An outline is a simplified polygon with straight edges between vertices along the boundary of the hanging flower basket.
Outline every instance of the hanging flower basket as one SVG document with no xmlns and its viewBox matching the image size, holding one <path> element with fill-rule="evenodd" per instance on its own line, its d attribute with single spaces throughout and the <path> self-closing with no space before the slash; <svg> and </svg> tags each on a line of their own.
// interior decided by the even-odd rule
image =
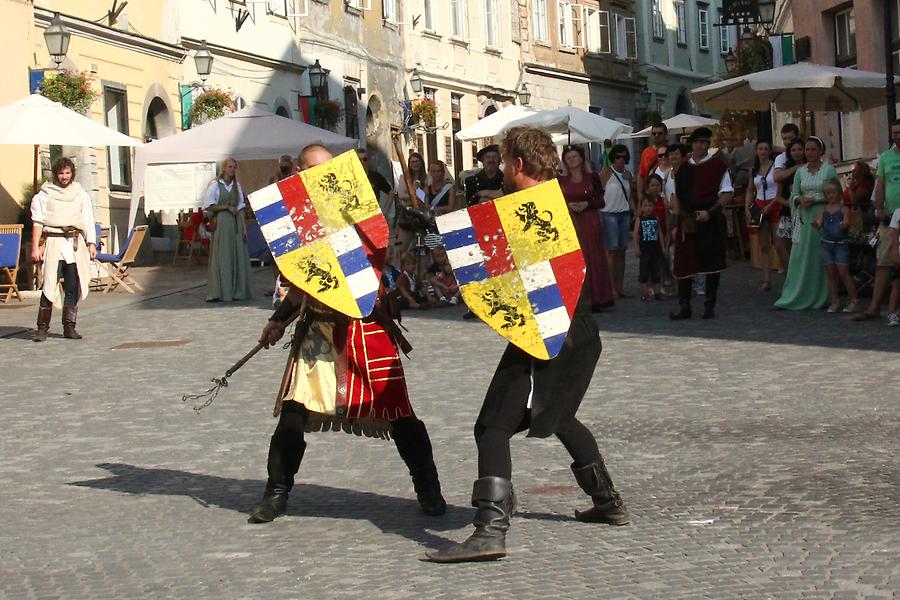
<svg viewBox="0 0 900 600">
<path fill-rule="evenodd" d="M 334 131 L 335 127 L 343 120 L 343 106 L 338 102 L 328 98 L 324 98 L 316 100 L 315 109 L 315 114 L 319 127 L 332 131 Z"/>
<path fill-rule="evenodd" d="M 234 111 L 234 98 L 231 92 L 218 89 L 208 89 L 199 94 L 196 98 L 193 99 L 189 115 L 191 124 L 194 125 L 205 123 L 224 116 Z"/>
<path fill-rule="evenodd" d="M 412 110 L 412 122 L 421 124 L 427 127 L 436 127 L 437 103 L 433 100 L 428 98 L 413 101 Z"/>
<path fill-rule="evenodd" d="M 94 100 L 98 98 L 99 92 L 94 91 L 91 86 L 92 78 L 90 74 L 86 72 L 62 71 L 45 78 L 40 85 L 39 91 L 46 98 L 52 101 L 57 102 L 70 109 L 81 114 L 86 114 Z"/>
</svg>

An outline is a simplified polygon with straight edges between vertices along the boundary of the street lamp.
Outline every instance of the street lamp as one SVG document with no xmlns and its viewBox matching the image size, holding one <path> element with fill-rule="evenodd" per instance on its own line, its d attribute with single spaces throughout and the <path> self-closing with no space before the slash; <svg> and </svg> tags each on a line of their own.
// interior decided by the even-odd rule
<svg viewBox="0 0 900 600">
<path fill-rule="evenodd" d="M 758 9 L 759 19 L 767 32 L 771 29 L 774 24 L 776 5 L 776 0 L 758 0 Z"/>
<path fill-rule="evenodd" d="M 409 82 L 412 90 L 414 94 L 420 94 L 423 89 L 423 80 L 419 74 L 417 69 L 414 69 Z"/>
<path fill-rule="evenodd" d="M 733 77 L 738 74 L 738 59 L 733 49 L 730 49 L 724 60 L 727 72 Z"/>
<path fill-rule="evenodd" d="M 652 93 L 645 84 L 639 92 L 639 101 L 642 107 L 649 108 L 652 100 Z"/>
<path fill-rule="evenodd" d="M 66 56 L 71 36 L 69 31 L 62 22 L 59 13 L 55 13 L 48 27 L 44 33 L 45 42 L 52 60 L 56 63 L 57 67 L 62 63 Z"/>
<path fill-rule="evenodd" d="M 316 59 L 315 64 L 308 69 L 311 90 L 315 96 L 316 92 L 326 86 L 327 76 L 327 72 L 322 67 L 318 59 Z"/>
<path fill-rule="evenodd" d="M 202 40 L 200 48 L 195 52 L 194 59 L 197 74 L 202 82 L 205 82 L 210 75 L 213 62 L 213 56 L 210 52 L 205 40 Z"/>
<path fill-rule="evenodd" d="M 529 106 L 531 98 L 531 93 L 528 88 L 528 84 L 525 82 L 523 82 L 520 89 L 517 93 L 518 100 L 520 105 L 525 106 Z"/>
</svg>

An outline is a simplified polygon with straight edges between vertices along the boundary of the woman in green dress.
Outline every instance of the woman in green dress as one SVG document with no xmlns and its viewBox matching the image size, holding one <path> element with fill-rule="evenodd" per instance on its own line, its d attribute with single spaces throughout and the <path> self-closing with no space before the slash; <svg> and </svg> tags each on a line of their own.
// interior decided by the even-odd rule
<svg viewBox="0 0 900 600">
<path fill-rule="evenodd" d="M 245 201 L 242 189 L 236 178 L 237 163 L 232 157 L 224 161 L 220 175 L 208 188 L 203 206 L 206 215 L 213 227 L 213 234 L 210 252 L 208 273 L 207 302 L 246 300 L 252 297 L 249 256 L 246 244 L 247 233 L 244 218 Z"/>
<path fill-rule="evenodd" d="M 829 302 L 826 274 L 820 255 L 820 244 L 821 232 L 811 225 L 824 208 L 825 203 L 823 189 L 824 183 L 838 176 L 834 167 L 822 160 L 825 146 L 821 139 L 811 136 L 806 142 L 804 150 L 807 163 L 796 171 L 790 200 L 791 210 L 798 211 L 798 227 L 790 257 L 786 279 L 781 296 L 775 303 L 776 308 L 791 310 L 800 310 L 825 307 Z"/>
</svg>

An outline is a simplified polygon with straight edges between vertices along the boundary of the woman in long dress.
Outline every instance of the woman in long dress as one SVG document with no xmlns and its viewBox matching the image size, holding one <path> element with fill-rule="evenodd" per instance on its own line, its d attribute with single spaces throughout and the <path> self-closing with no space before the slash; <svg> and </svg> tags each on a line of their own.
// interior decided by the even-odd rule
<svg viewBox="0 0 900 600">
<path fill-rule="evenodd" d="M 564 150 L 562 158 L 567 170 L 567 175 L 560 175 L 558 179 L 575 226 L 586 264 L 585 287 L 589 288 L 592 307 L 594 311 L 613 305 L 615 299 L 603 237 L 603 227 L 599 209 L 603 207 L 603 192 L 596 177 L 585 169 L 584 151 L 581 147 L 569 146 Z"/>
<path fill-rule="evenodd" d="M 828 305 L 829 299 L 826 275 L 820 252 L 821 233 L 812 224 L 823 210 L 825 203 L 823 189 L 824 183 L 837 177 L 835 168 L 822 160 L 826 145 L 818 138 L 813 136 L 807 140 L 804 149 L 807 163 L 796 171 L 790 198 L 791 211 L 797 211 L 797 228 L 790 257 L 786 279 L 781 296 L 775 303 L 776 308 L 791 310 L 802 310 L 812 308 L 822 308 Z"/>
<path fill-rule="evenodd" d="M 203 206 L 206 215 L 211 223 L 215 223 L 210 252 L 206 301 L 211 302 L 239 300 L 246 300 L 252 297 L 249 256 L 246 244 L 247 233 L 244 218 L 245 201 L 242 189 L 236 178 L 237 163 L 232 157 L 224 161 L 220 175 L 208 188 Z"/>
</svg>

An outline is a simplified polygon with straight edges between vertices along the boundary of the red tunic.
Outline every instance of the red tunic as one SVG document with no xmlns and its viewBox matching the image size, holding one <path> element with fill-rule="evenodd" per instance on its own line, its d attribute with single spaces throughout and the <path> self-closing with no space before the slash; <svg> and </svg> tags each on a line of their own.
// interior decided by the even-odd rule
<svg viewBox="0 0 900 600">
<path fill-rule="evenodd" d="M 685 222 L 690 221 L 696 211 L 708 210 L 719 202 L 719 191 L 723 177 L 727 171 L 727 166 L 720 158 L 713 156 L 704 162 L 697 164 L 686 162 L 681 165 L 676 175 L 676 191 L 680 210 L 678 234 L 675 239 L 674 276 L 678 278 L 688 278 L 700 274 L 721 272 L 726 266 L 727 231 L 722 211 L 715 211 L 707 222 L 696 222 L 694 233 L 685 232 L 691 228 L 685 226 Z"/>
</svg>

